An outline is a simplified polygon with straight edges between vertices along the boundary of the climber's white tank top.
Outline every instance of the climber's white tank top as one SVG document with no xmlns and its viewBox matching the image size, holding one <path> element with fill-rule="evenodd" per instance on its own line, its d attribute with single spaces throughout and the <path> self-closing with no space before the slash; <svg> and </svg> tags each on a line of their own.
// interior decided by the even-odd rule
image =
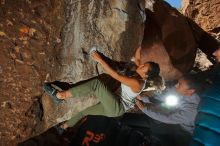
<svg viewBox="0 0 220 146">
<path fill-rule="evenodd" d="M 125 111 L 126 111 L 134 107 L 135 103 L 135 100 L 136 96 L 137 96 L 142 92 L 145 87 L 146 82 L 145 80 L 142 88 L 141 91 L 137 93 L 133 92 L 131 88 L 130 87 L 123 84 L 121 84 L 121 101 L 124 107 Z"/>
</svg>

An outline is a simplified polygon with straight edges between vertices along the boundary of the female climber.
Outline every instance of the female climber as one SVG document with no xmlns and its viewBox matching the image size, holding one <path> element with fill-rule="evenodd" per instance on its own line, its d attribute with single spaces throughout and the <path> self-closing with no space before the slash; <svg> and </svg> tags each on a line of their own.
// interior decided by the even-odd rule
<svg viewBox="0 0 220 146">
<path fill-rule="evenodd" d="M 95 78 L 84 83 L 76 86 L 65 91 L 58 91 L 54 88 L 48 83 L 45 83 L 43 87 L 47 94 L 49 94 L 53 101 L 58 103 L 63 100 L 70 98 L 79 98 L 88 94 L 89 93 L 93 92 L 99 100 L 99 103 L 84 110 L 80 112 L 69 120 L 60 126 L 63 129 L 74 126 L 81 118 L 87 115 L 104 115 L 109 117 L 113 117 L 120 116 L 128 110 L 134 107 L 135 103 L 135 97 L 139 95 L 145 87 L 146 81 L 155 77 L 159 76 L 160 69 L 158 64 L 153 62 L 147 62 L 136 67 L 135 75 L 129 76 L 122 75 L 112 68 L 101 56 L 99 52 L 94 51 L 90 53 L 90 55 L 94 61 L 98 62 L 103 68 L 107 74 L 121 83 L 120 94 L 114 93 L 108 89 L 106 85 L 96 78 Z"/>
</svg>

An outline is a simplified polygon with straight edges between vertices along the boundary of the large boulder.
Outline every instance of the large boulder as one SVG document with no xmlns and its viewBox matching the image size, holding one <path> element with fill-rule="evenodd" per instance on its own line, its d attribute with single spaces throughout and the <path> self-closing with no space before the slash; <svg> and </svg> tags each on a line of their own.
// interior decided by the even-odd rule
<svg viewBox="0 0 220 146">
<path fill-rule="evenodd" d="M 142 62 L 152 60 L 160 64 L 161 70 L 161 74 L 166 80 L 170 80 L 177 79 L 184 73 L 188 72 L 193 66 L 196 53 L 196 48 L 197 44 L 196 43 L 191 29 L 186 18 L 182 14 L 165 2 L 159 0 L 154 3 L 153 8 L 153 12 L 146 9 L 146 14 L 148 19 L 146 19 L 145 26 L 144 37 L 142 43 L 142 52 L 141 50 L 142 58 Z"/>
<path fill-rule="evenodd" d="M 67 1 L 66 7 L 66 24 L 64 27 L 62 34 L 64 42 L 64 48 L 59 55 L 60 61 L 60 71 L 58 71 L 56 67 L 53 74 L 53 80 L 57 80 L 75 83 L 95 76 L 102 72 L 101 68 L 96 69 L 96 64 L 92 62 L 88 55 L 89 49 L 94 45 L 99 47 L 101 52 L 110 58 L 117 60 L 129 61 L 133 55 L 137 47 L 142 46 L 142 63 L 146 61 L 154 61 L 160 64 L 161 70 L 161 75 L 167 80 L 177 79 L 192 68 L 196 54 L 197 45 L 191 28 L 186 18 L 177 10 L 165 2 L 161 0 L 156 1 L 152 0 L 126 1 L 112 1 L 79 1 L 75 2 L 71 1 Z M 146 10 L 144 13 L 144 7 L 145 6 Z"/>
<path fill-rule="evenodd" d="M 117 0 L 105 1 L 107 0 L 78 1 L 66 0 L 66 22 L 62 32 L 63 48 L 57 57 L 61 64 L 53 68 L 49 80 L 53 81 L 56 80 L 69 83 L 74 83 L 91 78 L 98 75 L 104 71 L 89 57 L 89 49 L 94 46 L 97 46 L 104 55 L 115 60 L 129 61 L 135 52 L 136 48 L 140 46 L 143 34 L 145 16 L 144 9 L 144 1 L 139 1 L 129 0 L 125 1 L 121 0 Z M 40 133 L 59 123 L 69 119 L 77 113 L 82 110 L 97 103 L 98 99 L 89 95 L 81 99 L 70 99 L 66 102 L 60 105 L 55 105 L 46 94 L 42 98 L 43 109 L 44 113 L 43 122 L 39 124 L 38 130 L 33 135 Z"/>
<path fill-rule="evenodd" d="M 60 73 L 54 79 L 74 83 L 79 81 L 88 79 L 97 75 L 100 71 L 96 69 L 96 63 L 92 61 L 88 54 L 89 50 L 92 46 L 97 46 L 101 52 L 110 58 L 117 60 L 122 60 L 127 61 L 131 58 L 134 53 L 136 48 L 139 46 L 143 36 L 144 20 L 144 15 L 140 8 L 143 7 L 139 1 L 129 0 L 126 1 L 122 0 L 112 0 L 108 1 L 102 0 L 82 1 L 78 1 L 66 0 L 66 23 L 62 32 L 64 47 L 60 52 L 61 68 Z M 56 68 L 54 72 L 57 72 Z"/>
</svg>

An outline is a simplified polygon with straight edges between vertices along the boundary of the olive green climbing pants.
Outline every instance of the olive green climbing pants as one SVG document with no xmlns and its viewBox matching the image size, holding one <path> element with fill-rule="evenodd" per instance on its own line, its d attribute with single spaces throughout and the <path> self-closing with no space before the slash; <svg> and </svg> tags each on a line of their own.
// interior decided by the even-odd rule
<svg viewBox="0 0 220 146">
<path fill-rule="evenodd" d="M 117 95 L 111 92 L 106 86 L 106 85 L 99 80 L 95 78 L 87 82 L 77 86 L 70 89 L 70 91 L 72 94 L 73 98 L 78 98 L 86 95 L 89 93 L 93 92 L 99 100 L 99 103 L 84 110 L 80 112 L 69 120 L 67 122 L 68 126 L 71 127 L 75 125 L 79 120 L 85 116 L 90 115 L 102 115 L 110 117 L 114 117 L 122 115 L 125 111 L 123 106 L 122 104 L 117 97 Z"/>
</svg>

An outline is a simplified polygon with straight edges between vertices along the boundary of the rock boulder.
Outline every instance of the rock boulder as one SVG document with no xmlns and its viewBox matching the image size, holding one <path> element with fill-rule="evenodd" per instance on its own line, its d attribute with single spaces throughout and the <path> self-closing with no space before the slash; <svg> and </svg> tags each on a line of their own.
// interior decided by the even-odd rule
<svg viewBox="0 0 220 146">
<path fill-rule="evenodd" d="M 166 80 L 170 80 L 177 79 L 184 73 L 188 72 L 193 66 L 196 53 L 196 47 L 197 45 L 191 29 L 186 18 L 176 9 L 171 7 L 170 5 L 163 1 L 158 0 L 154 3 L 153 8 L 153 12 L 146 9 L 146 15 L 148 19 L 146 18 L 144 35 L 142 43 L 142 62 L 152 60 L 160 64 L 161 70 L 161 74 Z"/>
<path fill-rule="evenodd" d="M 212 54 L 219 46 L 219 42 L 216 41 L 220 39 L 220 5 L 219 0 L 183 0 L 182 3 L 182 11 L 185 16 L 189 18 L 189 23 L 192 29 L 197 42 L 199 48 L 207 55 L 210 60 L 212 60 Z"/>
</svg>

